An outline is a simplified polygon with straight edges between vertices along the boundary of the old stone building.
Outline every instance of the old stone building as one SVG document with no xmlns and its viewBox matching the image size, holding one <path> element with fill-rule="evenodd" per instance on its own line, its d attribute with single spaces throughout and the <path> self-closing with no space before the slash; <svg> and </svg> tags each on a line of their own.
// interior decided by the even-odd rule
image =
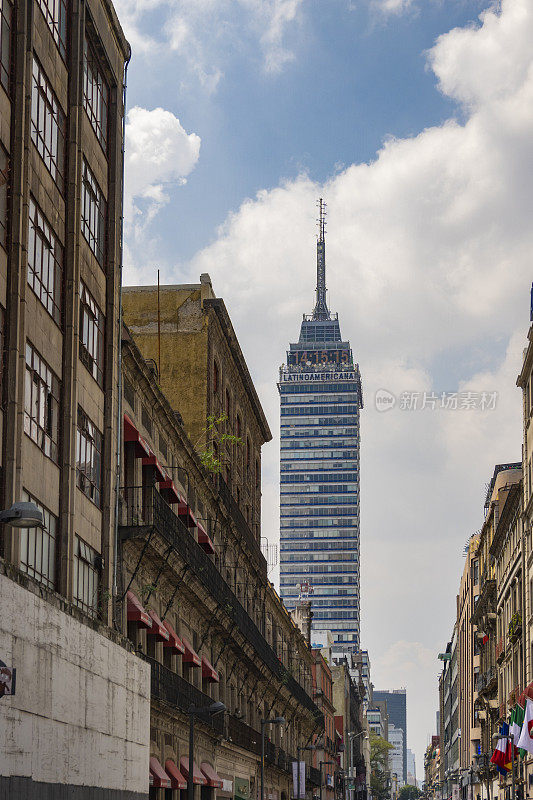
<svg viewBox="0 0 533 800">
<path fill-rule="evenodd" d="M 465 547 L 465 562 L 457 599 L 457 631 L 458 695 L 461 700 L 458 711 L 458 724 L 461 735 L 459 742 L 459 762 L 462 769 L 469 767 L 478 751 L 481 733 L 479 723 L 478 712 L 475 707 L 480 676 L 480 649 L 476 634 L 476 630 L 470 621 L 478 599 L 479 589 L 479 563 L 477 553 L 479 542 L 478 535 L 472 535 Z"/>
<path fill-rule="evenodd" d="M 480 667 L 477 682 L 478 697 L 475 706 L 480 729 L 480 752 L 489 757 L 493 751 L 492 735 L 497 731 L 499 718 L 505 719 L 507 711 L 506 702 L 508 698 L 511 706 L 516 702 L 511 697 L 503 699 L 503 706 L 501 710 L 498 692 L 498 676 L 497 659 L 502 654 L 498 644 L 502 637 L 503 616 L 497 623 L 497 569 L 495 561 L 493 544 L 501 515 L 511 488 L 521 480 L 521 463 L 496 465 L 487 492 L 485 506 L 485 518 L 479 537 L 477 552 L 480 584 L 479 597 L 471 618 L 472 625 L 477 626 L 475 634 L 480 652 Z"/>
<path fill-rule="evenodd" d="M 219 481 L 219 491 L 234 510 L 242 531 L 250 531 L 259 543 L 261 504 L 261 446 L 272 437 L 223 300 L 216 298 L 208 275 L 202 275 L 199 284 L 160 287 L 158 316 L 158 287 L 126 287 L 123 294 L 124 318 L 144 357 L 153 360 L 158 369 L 160 385 L 173 408 L 179 409 L 186 432 L 194 444 L 206 448 L 212 443 L 215 457 L 223 463 Z M 241 446 L 227 441 L 212 442 L 206 429 L 207 421 L 212 417 L 226 420 L 220 424 L 222 434 L 241 438 Z"/>
<path fill-rule="evenodd" d="M 196 441 L 189 438 L 176 384 L 170 398 L 161 390 L 165 379 L 158 377 L 157 360 L 141 350 L 144 341 L 125 329 L 123 338 L 124 448 L 120 517 L 121 565 L 119 598 L 123 601 L 122 629 L 151 668 L 150 754 L 151 758 L 151 798 L 166 797 L 163 790 L 177 792 L 186 785 L 188 774 L 188 711 L 191 705 L 204 709 L 217 700 L 225 704 L 225 713 L 208 719 L 198 716 L 195 729 L 195 791 L 204 799 L 219 797 L 255 798 L 258 794 L 262 719 L 285 718 L 286 725 L 266 725 L 265 799 L 288 800 L 291 789 L 291 762 L 296 759 L 297 748 L 311 745 L 324 728 L 324 718 L 313 697 L 313 653 L 268 580 L 266 562 L 259 546 L 259 529 L 249 525 L 245 512 L 260 502 L 260 445 L 271 436 L 228 317 L 223 313 L 224 336 L 213 347 L 210 361 L 198 348 L 197 357 L 207 373 L 212 375 L 216 358 L 219 384 L 202 413 L 221 415 L 215 397 L 231 387 L 232 425 L 239 415 L 242 433 L 224 461 L 223 445 L 226 423 L 210 431 L 210 441 L 203 441 L 199 416 Z M 308 781 L 318 787 L 318 769 L 312 766 L 311 751 L 304 750 Z M 205 457 L 206 447 L 220 446 L 220 466 Z M 221 324 L 211 304 L 205 313 L 216 330 Z M 246 480 L 247 449 L 254 466 L 252 482 Z M 166 356 L 180 362 L 183 348 L 176 346 Z M 206 282 L 195 290 L 199 304 L 202 292 L 211 287 Z M 190 377 L 185 371 L 180 378 L 186 387 Z M 199 367 L 193 379 L 202 384 Z M 191 420 L 194 406 L 185 404 Z"/>
<path fill-rule="evenodd" d="M 2 355 L 0 419 L 0 509 L 22 500 L 34 502 L 42 511 L 44 527 L 21 529 L 5 525 L 1 531 L 0 594 L 0 660 L 17 671 L 15 694 L 3 698 L 0 708 L 0 794 L 13 798 L 57 798 L 60 785 L 70 787 L 70 797 L 135 798 L 147 788 L 149 671 L 119 631 L 112 631 L 118 420 L 119 297 L 121 273 L 122 164 L 124 72 L 131 53 L 110 0 L 38 0 L 16 4 L 5 0 L 0 7 L 0 340 Z"/>
</svg>

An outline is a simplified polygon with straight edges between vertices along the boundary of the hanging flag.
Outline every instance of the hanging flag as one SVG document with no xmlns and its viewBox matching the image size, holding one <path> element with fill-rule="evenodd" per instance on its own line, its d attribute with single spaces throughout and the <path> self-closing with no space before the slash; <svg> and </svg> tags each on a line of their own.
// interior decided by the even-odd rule
<svg viewBox="0 0 533 800">
<path fill-rule="evenodd" d="M 515 754 L 519 752 L 518 743 L 520 737 L 525 715 L 525 708 L 519 703 L 517 703 L 513 710 L 511 717 L 511 721 L 510 732 L 514 737 Z"/>
<path fill-rule="evenodd" d="M 506 738 L 499 738 L 496 748 L 491 758 L 491 762 L 495 764 L 498 771 L 505 776 L 509 771 L 509 767 L 507 765 L 507 745 L 508 741 Z M 505 722 L 500 728 L 500 733 L 502 737 L 504 737 L 508 734 L 509 726 Z"/>
<path fill-rule="evenodd" d="M 532 754 L 533 754 L 533 738 L 532 734 L 533 724 L 533 701 L 528 697 L 526 700 L 526 705 L 520 737 L 518 741 L 518 747 L 523 749 Z"/>
</svg>

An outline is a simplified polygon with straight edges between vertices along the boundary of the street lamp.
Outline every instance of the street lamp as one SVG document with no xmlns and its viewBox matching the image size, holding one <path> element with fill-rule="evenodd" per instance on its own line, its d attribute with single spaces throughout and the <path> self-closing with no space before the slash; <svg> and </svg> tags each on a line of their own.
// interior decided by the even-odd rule
<svg viewBox="0 0 533 800">
<path fill-rule="evenodd" d="M 226 706 L 221 702 L 215 702 L 209 706 L 203 707 L 191 706 L 188 711 L 189 717 L 189 769 L 187 793 L 188 800 L 194 800 L 194 756 L 193 752 L 194 748 L 194 724 L 195 716 L 211 717 L 223 712 L 226 710 Z"/>
<path fill-rule="evenodd" d="M 269 719 L 261 719 L 261 752 L 260 775 L 260 800 L 264 800 L 264 765 L 265 743 L 265 726 L 268 724 L 284 725 L 286 722 L 282 716 Z"/>
<path fill-rule="evenodd" d="M 320 761 L 319 764 L 319 768 L 320 788 L 319 790 L 320 794 L 320 800 L 322 800 L 322 766 L 327 764 L 337 766 L 336 762 L 329 760 L 325 760 L 327 761 Z"/>
<path fill-rule="evenodd" d="M 352 793 L 351 780 L 354 778 L 353 771 L 354 752 L 353 747 L 354 742 L 359 736 L 363 736 L 363 740 L 367 739 L 366 733 L 365 729 L 357 733 L 353 732 L 348 732 L 347 736 L 349 740 L 349 747 L 348 756 L 349 760 L 348 769 L 348 783 L 347 796 L 352 797 L 351 791 Z"/>
<path fill-rule="evenodd" d="M 19 501 L 13 504 L 9 509 L 0 511 L 0 524 L 3 524 L 18 528 L 25 528 L 44 527 L 44 518 L 42 510 L 38 508 L 36 504 L 32 502 Z"/>
<path fill-rule="evenodd" d="M 512 785 L 511 796 L 512 800 L 516 800 L 515 773 L 514 734 L 510 733 L 506 735 L 495 733 L 492 738 L 494 743 L 500 739 L 504 739 L 511 742 L 511 763 Z"/>
</svg>

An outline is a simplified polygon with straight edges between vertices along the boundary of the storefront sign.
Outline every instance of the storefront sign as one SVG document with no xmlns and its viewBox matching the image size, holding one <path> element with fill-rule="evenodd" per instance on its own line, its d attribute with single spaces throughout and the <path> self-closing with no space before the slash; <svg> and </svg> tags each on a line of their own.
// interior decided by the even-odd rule
<svg viewBox="0 0 533 800">
<path fill-rule="evenodd" d="M 236 800 L 250 800 L 250 783 L 248 779 L 241 778 L 235 777 L 234 786 L 234 796 Z"/>
</svg>

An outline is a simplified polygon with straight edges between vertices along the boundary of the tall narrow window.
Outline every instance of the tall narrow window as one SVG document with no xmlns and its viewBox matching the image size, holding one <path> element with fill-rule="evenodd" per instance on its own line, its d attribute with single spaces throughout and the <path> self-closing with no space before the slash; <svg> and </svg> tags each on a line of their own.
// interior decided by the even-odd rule
<svg viewBox="0 0 533 800">
<path fill-rule="evenodd" d="M 76 535 L 74 561 L 74 575 L 73 598 L 75 604 L 88 614 L 94 617 L 97 615 L 98 603 L 98 572 L 95 565 L 97 556 L 97 552 Z"/>
<path fill-rule="evenodd" d="M 59 325 L 61 314 L 62 280 L 63 249 L 49 224 L 40 209 L 30 197 L 29 212 L 28 260 L 28 283 L 46 309 Z"/>
<path fill-rule="evenodd" d="M 84 106 L 94 131 L 103 149 L 107 151 L 108 123 L 109 89 L 96 53 L 86 35 L 84 41 Z"/>
<path fill-rule="evenodd" d="M 59 423 L 58 424 L 59 410 L 60 383 L 58 378 L 48 365 L 28 341 L 26 345 L 25 400 L 24 428 L 25 432 L 51 460 L 57 461 L 58 455 Z"/>
<path fill-rule="evenodd" d="M 57 518 L 28 493 L 23 490 L 21 499 L 26 502 L 34 502 L 43 513 L 44 528 L 21 528 L 19 533 L 20 551 L 20 569 L 34 578 L 49 588 L 55 588 L 56 576 L 56 562 Z"/>
<path fill-rule="evenodd" d="M 11 40 L 12 18 L 12 3 L 8 0 L 0 0 L 0 85 L 2 85 L 6 92 L 9 92 L 9 84 L 11 60 Z"/>
<path fill-rule="evenodd" d="M 3 407 L 4 398 L 3 394 L 4 380 L 5 354 L 5 309 L 0 305 L 0 408 Z"/>
<path fill-rule="evenodd" d="M 104 320 L 103 315 L 92 296 L 83 282 L 80 283 L 80 327 L 79 350 L 80 359 L 100 386 L 103 384 L 104 341 Z"/>
<path fill-rule="evenodd" d="M 65 141 L 66 119 L 52 88 L 37 60 L 33 59 L 33 67 L 31 126 L 31 136 L 36 148 L 55 181 L 62 188 L 63 184 L 65 157 Z"/>
<path fill-rule="evenodd" d="M 0 144 L 0 244 L 4 247 L 6 247 L 7 237 L 7 219 L 8 197 L 8 155 Z"/>
<path fill-rule="evenodd" d="M 67 7 L 66 0 L 38 0 L 38 4 L 43 14 L 62 57 L 65 61 L 66 57 L 67 31 Z"/>
<path fill-rule="evenodd" d="M 78 406 L 77 431 L 77 483 L 80 490 L 96 504 L 100 507 L 101 497 L 102 445 L 102 435 L 80 406 Z"/>
<path fill-rule="evenodd" d="M 218 394 L 220 381 L 219 376 L 219 369 L 218 365 L 216 361 L 214 361 L 213 366 L 213 390 L 214 394 Z"/>
<path fill-rule="evenodd" d="M 106 203 L 102 192 L 95 178 L 86 161 L 84 159 L 83 164 L 82 198 L 81 219 L 81 230 L 91 249 L 102 267 L 104 264 L 105 236 L 105 225 Z"/>
</svg>

